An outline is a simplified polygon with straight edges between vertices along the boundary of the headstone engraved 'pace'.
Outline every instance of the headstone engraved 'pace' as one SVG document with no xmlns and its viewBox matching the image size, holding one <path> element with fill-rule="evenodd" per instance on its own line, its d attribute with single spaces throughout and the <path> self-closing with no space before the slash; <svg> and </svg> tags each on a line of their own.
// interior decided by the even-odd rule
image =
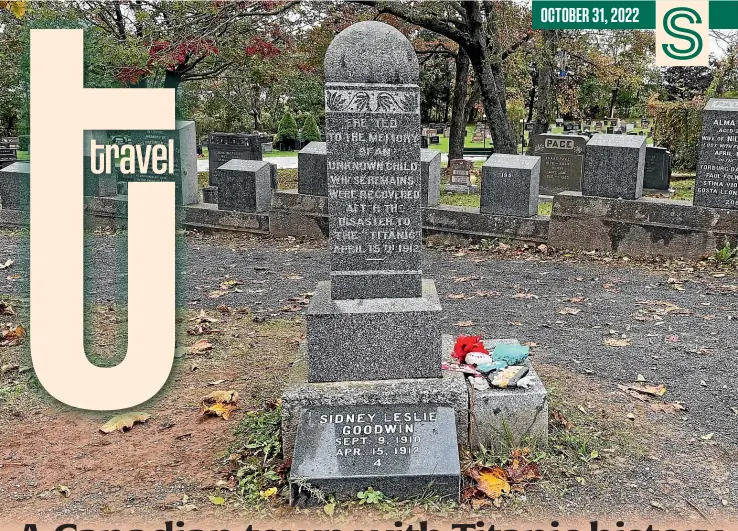
<svg viewBox="0 0 738 531">
<path fill-rule="evenodd" d="M 540 180 L 540 188 L 539 193 L 543 195 L 552 195 L 565 191 L 581 191 L 581 184 L 586 146 L 588 140 L 585 136 L 542 134 L 536 136 L 534 142 L 534 154 L 541 157 Z"/>
<path fill-rule="evenodd" d="M 420 297 L 422 292 L 420 254 L 422 241 L 421 222 L 421 183 L 419 89 L 417 85 L 360 84 L 328 82 L 326 86 L 326 139 L 331 250 L 331 275 L 333 299 L 400 297 Z"/>
<path fill-rule="evenodd" d="M 719 208 L 738 209 L 738 99 L 710 99 L 703 113 L 703 126 L 696 177 L 694 203 L 695 205 Z"/>
</svg>

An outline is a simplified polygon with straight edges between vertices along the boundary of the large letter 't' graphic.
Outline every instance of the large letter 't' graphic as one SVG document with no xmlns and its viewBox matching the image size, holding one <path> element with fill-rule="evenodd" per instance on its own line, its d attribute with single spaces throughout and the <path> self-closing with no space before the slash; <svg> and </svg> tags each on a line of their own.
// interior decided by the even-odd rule
<svg viewBox="0 0 738 531">
<path fill-rule="evenodd" d="M 30 119 L 33 156 L 31 173 L 30 242 L 31 355 L 38 380 L 53 397 L 73 407 L 92 410 L 117 410 L 135 406 L 154 396 L 166 381 L 171 370 L 174 355 L 175 267 L 175 240 L 174 183 L 130 183 L 128 201 L 128 350 L 125 359 L 116 367 L 102 368 L 92 365 L 86 357 L 83 344 L 83 191 L 82 145 L 84 130 L 175 129 L 175 97 L 173 89 L 91 89 L 83 87 L 83 32 L 79 30 L 31 30 Z M 66 313 L 60 320 L 59 301 L 63 301 Z"/>
</svg>

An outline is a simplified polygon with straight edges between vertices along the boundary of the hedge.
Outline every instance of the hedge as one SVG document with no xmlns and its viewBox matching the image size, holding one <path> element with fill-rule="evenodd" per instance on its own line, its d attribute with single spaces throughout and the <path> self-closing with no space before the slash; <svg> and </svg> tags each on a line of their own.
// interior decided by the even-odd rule
<svg viewBox="0 0 738 531">
<path fill-rule="evenodd" d="M 654 121 L 654 145 L 667 148 L 672 153 L 672 166 L 675 170 L 683 172 L 696 172 L 698 151 L 700 142 L 702 126 L 702 117 L 704 102 L 700 100 L 683 102 L 650 102 L 649 108 Z"/>
</svg>

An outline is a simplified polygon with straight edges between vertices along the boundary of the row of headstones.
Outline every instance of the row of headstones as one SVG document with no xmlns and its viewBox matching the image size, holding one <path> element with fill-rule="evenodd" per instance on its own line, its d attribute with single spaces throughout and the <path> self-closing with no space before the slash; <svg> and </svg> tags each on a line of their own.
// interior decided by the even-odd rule
<svg viewBox="0 0 738 531">
<path fill-rule="evenodd" d="M 17 151 L 19 148 L 19 137 L 0 137 L 0 169 L 1 169 L 17 161 Z"/>
</svg>

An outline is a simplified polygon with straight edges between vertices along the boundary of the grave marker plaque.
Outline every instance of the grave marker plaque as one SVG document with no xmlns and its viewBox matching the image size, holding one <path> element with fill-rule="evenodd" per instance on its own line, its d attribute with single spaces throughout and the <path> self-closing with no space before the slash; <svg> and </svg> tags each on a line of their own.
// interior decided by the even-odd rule
<svg viewBox="0 0 738 531">
<path fill-rule="evenodd" d="M 587 140 L 585 136 L 571 135 L 565 135 L 542 134 L 535 137 L 534 154 L 541 157 L 540 178 L 540 186 L 539 193 L 543 195 L 553 195 L 565 191 L 581 191 L 581 184 Z"/>
<path fill-rule="evenodd" d="M 694 205 L 718 208 L 738 209 L 738 99 L 711 99 L 703 111 L 703 125 L 696 176 Z"/>
<path fill-rule="evenodd" d="M 452 408 L 417 404 L 405 406 L 366 406 L 324 407 L 307 410 L 302 416 L 297 436 L 291 475 L 293 479 L 303 478 L 325 493 L 354 497 L 368 486 L 382 484 L 381 490 L 386 496 L 407 498 L 415 493 L 423 493 L 431 484 L 434 490 L 458 496 L 460 465 L 458 457 L 454 412 Z"/>
</svg>

